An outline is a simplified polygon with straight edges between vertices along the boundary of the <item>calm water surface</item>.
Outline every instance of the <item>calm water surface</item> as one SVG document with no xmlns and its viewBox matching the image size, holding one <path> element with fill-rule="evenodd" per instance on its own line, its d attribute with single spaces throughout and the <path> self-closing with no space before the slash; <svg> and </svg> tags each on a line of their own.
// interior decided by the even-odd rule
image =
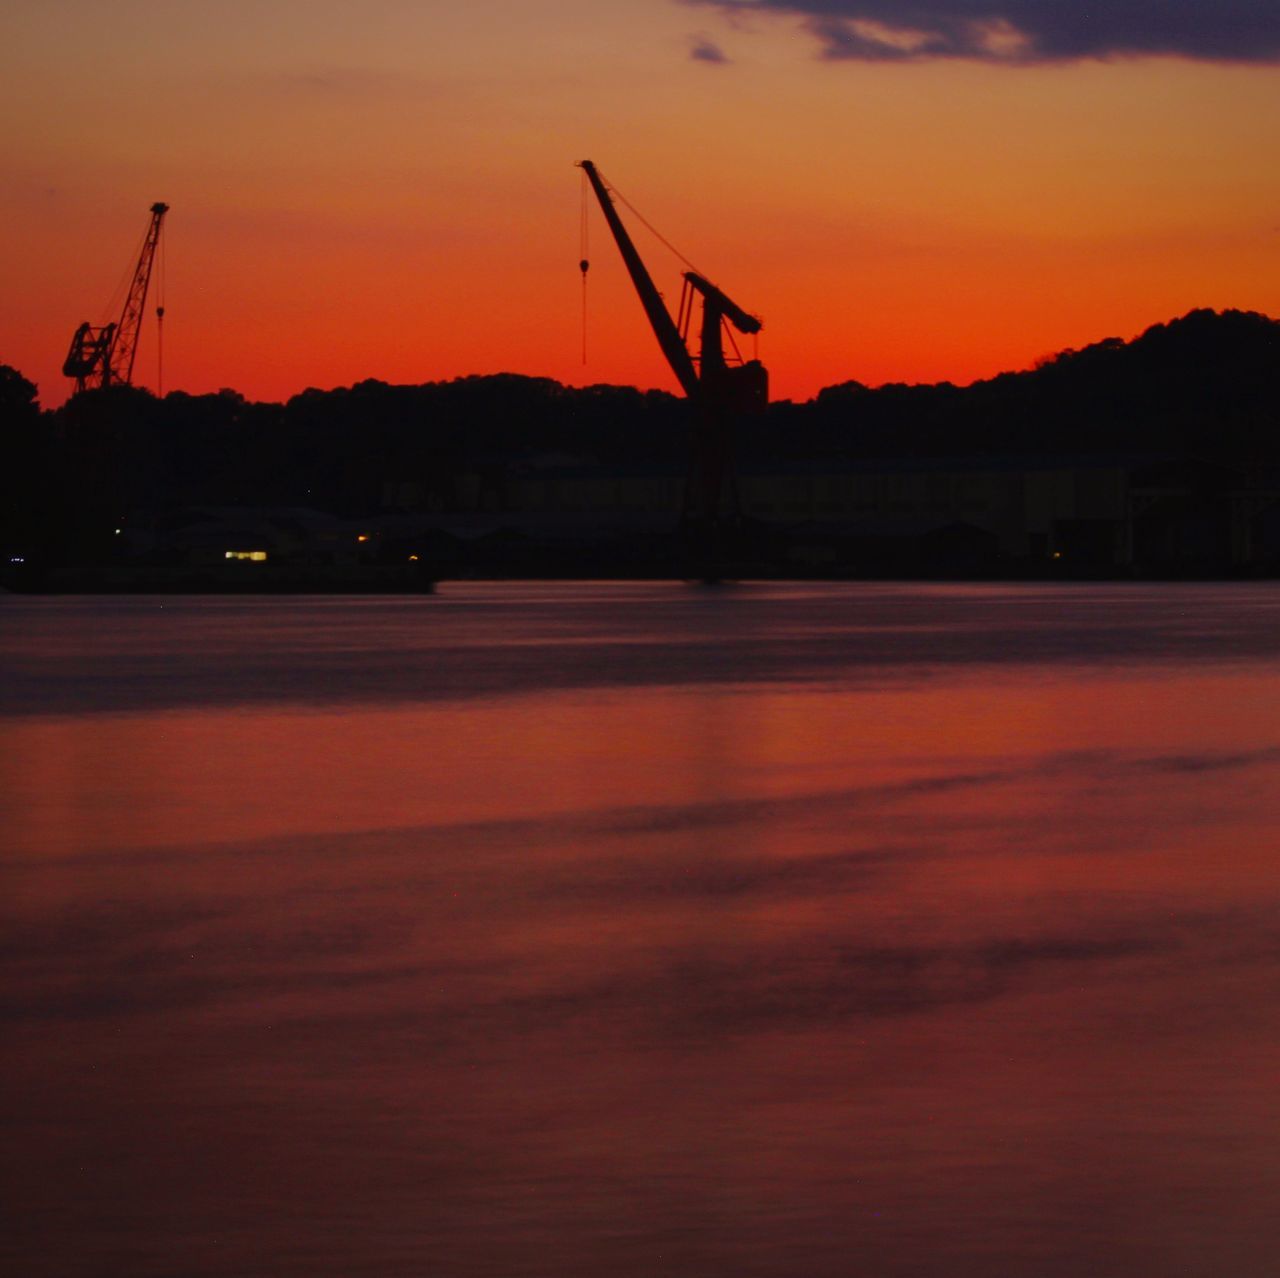
<svg viewBox="0 0 1280 1278">
<path fill-rule="evenodd" d="M 310 1275 L 1033 1278 L 1263 1278 L 1280 1270 L 1280 588 L 1268 586 L 754 586 L 709 593 L 675 586 L 450 585 L 429 599 L 0 599 L 0 1215 L 0 1267 L 13 1275 L 176 1276 Z"/>
</svg>

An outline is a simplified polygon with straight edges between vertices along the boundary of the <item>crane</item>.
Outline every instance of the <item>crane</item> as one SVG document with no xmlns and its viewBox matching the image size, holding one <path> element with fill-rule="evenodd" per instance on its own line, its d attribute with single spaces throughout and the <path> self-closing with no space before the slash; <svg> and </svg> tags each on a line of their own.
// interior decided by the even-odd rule
<svg viewBox="0 0 1280 1278">
<path fill-rule="evenodd" d="M 136 349 L 162 223 L 169 206 L 158 201 L 150 207 L 150 219 L 119 320 L 98 327 L 84 321 L 75 331 L 63 367 L 63 374 L 75 380 L 77 391 L 120 383 L 131 384 Z M 163 319 L 163 306 L 157 308 L 157 315 Z"/>
<path fill-rule="evenodd" d="M 592 187 L 659 345 L 688 400 L 695 407 L 695 428 L 681 521 L 688 534 L 701 542 L 700 553 L 714 557 L 728 501 L 728 519 L 738 518 L 736 486 L 733 481 L 731 444 L 734 423 L 743 416 L 763 412 L 768 402 L 767 372 L 758 359 L 728 358 L 724 343 L 726 334 L 734 345 L 729 326 L 749 336 L 760 332 L 761 320 L 745 311 L 703 275 L 691 269 L 684 272 L 682 295 L 677 317 L 673 319 L 617 212 L 612 192 L 590 160 L 579 163 Z M 697 357 L 691 353 L 688 339 L 695 293 L 701 300 L 701 319 Z M 584 259 L 580 268 L 585 272 L 589 264 Z"/>
</svg>

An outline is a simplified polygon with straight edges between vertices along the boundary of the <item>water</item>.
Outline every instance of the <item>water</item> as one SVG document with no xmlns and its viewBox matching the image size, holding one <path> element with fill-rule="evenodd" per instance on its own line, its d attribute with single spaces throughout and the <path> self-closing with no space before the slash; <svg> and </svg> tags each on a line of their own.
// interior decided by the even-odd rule
<svg viewBox="0 0 1280 1278">
<path fill-rule="evenodd" d="M 752 586 L 707 593 L 675 586 L 449 585 L 430 599 L 0 599 L 0 805 L 5 816 L 0 905 L 0 1262 L 14 1275 L 79 1275 L 801 1276 L 1260 1276 L 1275 1273 L 1280 1185 L 1280 656 L 1280 588 L 1263 586 Z"/>
</svg>

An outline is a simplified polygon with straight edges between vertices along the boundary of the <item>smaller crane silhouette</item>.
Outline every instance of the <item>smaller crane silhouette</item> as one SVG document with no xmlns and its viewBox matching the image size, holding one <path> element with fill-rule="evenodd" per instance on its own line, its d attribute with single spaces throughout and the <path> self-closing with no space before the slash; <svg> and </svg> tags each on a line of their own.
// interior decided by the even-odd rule
<svg viewBox="0 0 1280 1278">
<path fill-rule="evenodd" d="M 151 217 L 119 320 L 97 327 L 86 321 L 76 329 L 63 365 L 63 375 L 75 379 L 77 393 L 90 387 L 103 388 L 113 384 L 131 384 L 138 339 L 163 219 L 168 210 L 167 204 L 157 202 L 150 207 Z M 157 316 L 163 319 L 163 307 L 157 307 Z"/>
</svg>

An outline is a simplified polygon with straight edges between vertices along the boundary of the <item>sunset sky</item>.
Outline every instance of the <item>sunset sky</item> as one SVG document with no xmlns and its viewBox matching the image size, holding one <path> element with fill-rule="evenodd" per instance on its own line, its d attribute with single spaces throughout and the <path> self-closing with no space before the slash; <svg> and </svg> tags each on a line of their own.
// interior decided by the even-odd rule
<svg viewBox="0 0 1280 1278">
<path fill-rule="evenodd" d="M 0 14 L 0 297 L 0 358 L 38 383 L 46 406 L 66 396 L 60 365 L 75 325 L 113 318 L 106 305 L 136 253 L 153 200 L 167 201 L 165 389 L 236 389 L 260 399 L 374 378 L 403 383 L 498 371 L 674 388 L 600 216 L 592 210 L 588 365 L 581 364 L 580 177 L 573 163 L 588 157 L 696 265 L 766 323 L 759 347 L 777 397 L 805 398 L 841 380 L 969 380 L 1111 335 L 1127 337 L 1198 305 L 1280 311 L 1280 7 L 1272 0 L 1117 0 L 1094 7 L 1067 0 L 392 0 L 215 0 L 199 6 L 165 0 L 12 0 Z M 678 297 L 679 262 L 637 227 L 637 242 L 669 299 Z M 148 315 L 134 381 L 155 388 L 156 330 Z"/>
</svg>

